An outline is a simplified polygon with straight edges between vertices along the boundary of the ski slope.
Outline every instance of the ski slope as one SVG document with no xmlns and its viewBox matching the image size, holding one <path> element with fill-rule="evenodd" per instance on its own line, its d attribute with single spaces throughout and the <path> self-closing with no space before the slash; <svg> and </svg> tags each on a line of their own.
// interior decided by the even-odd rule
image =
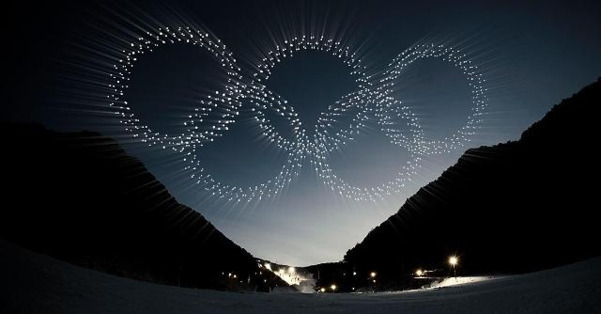
<svg viewBox="0 0 601 314">
<path fill-rule="evenodd" d="M 427 290 L 366 294 L 245 294 L 180 288 L 147 283 L 109 275 L 80 267 L 22 249 L 4 241 L 0 241 L 0 313 L 241 313 L 601 313 L 601 257 L 555 269 L 524 275 L 503 277 Z"/>
</svg>

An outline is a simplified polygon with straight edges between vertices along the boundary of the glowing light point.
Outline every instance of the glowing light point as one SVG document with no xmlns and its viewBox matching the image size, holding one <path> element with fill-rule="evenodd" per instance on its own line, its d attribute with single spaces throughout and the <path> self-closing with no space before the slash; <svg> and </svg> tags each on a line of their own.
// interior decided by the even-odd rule
<svg viewBox="0 0 601 314">
<path fill-rule="evenodd" d="M 456 256 L 450 256 L 448 262 L 452 267 L 455 267 L 458 263 L 458 257 Z"/>
</svg>

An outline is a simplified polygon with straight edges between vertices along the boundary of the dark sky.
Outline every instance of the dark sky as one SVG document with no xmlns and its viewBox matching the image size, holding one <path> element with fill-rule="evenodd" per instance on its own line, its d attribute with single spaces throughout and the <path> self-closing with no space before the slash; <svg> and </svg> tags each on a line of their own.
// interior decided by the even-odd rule
<svg viewBox="0 0 601 314">
<path fill-rule="evenodd" d="M 40 122 L 53 129 L 66 130 L 91 129 L 118 138 L 128 151 L 139 157 L 179 200 L 202 213 L 230 238 L 257 256 L 297 265 L 337 260 L 370 230 L 398 209 L 404 200 L 454 162 L 466 148 L 516 139 L 524 129 L 557 103 L 601 75 L 601 3 L 597 1 L 312 1 L 219 1 L 132 2 L 49 2 L 41 4 L 16 1 L 4 12 L 3 27 L 4 72 L 2 76 L 3 120 Z M 488 108 L 481 127 L 465 146 L 437 155 L 425 156 L 413 180 L 398 193 L 375 202 L 354 201 L 330 192 L 311 171 L 304 171 L 276 197 L 246 206 L 233 206 L 213 197 L 190 179 L 179 154 L 166 150 L 142 147 L 121 129 L 107 110 L 90 102 L 82 87 L 102 83 L 102 79 L 88 80 L 95 60 L 87 47 L 108 54 L 114 47 L 91 45 L 91 41 L 108 41 L 98 35 L 98 29 L 120 35 L 136 31 L 132 23 L 117 22 L 116 13 L 149 21 L 153 19 L 171 24 L 176 16 L 205 28 L 226 44 L 244 71 L 254 72 L 253 66 L 268 49 L 300 25 L 326 26 L 331 37 L 340 38 L 360 54 L 369 73 L 381 73 L 396 55 L 417 43 L 441 42 L 461 48 L 480 68 L 487 81 Z M 185 45 L 169 45 L 141 57 L 132 73 L 127 98 L 137 116 L 154 130 L 171 134 L 182 131 L 182 121 L 199 100 L 224 84 L 224 71 L 206 51 Z M 427 140 L 441 139 L 465 124 L 472 105 L 469 88 L 461 71 L 436 58 L 415 62 L 402 73 L 395 96 L 411 107 L 418 118 Z M 358 84 L 340 60 L 324 52 L 306 51 L 278 63 L 265 85 L 295 108 L 311 136 L 320 113 L 347 94 L 358 90 Z M 201 163 L 218 181 L 242 187 L 254 186 L 272 178 L 289 156 L 260 136 L 253 121 L 242 114 L 223 137 L 195 152 Z M 406 149 L 392 145 L 376 127 L 371 126 L 341 150 L 330 154 L 330 164 L 335 173 L 354 186 L 369 188 L 394 179 L 399 167 L 411 158 Z M 271 114 L 274 125 L 284 137 L 292 134 L 277 115 Z M 333 33 L 332 29 L 344 32 L 343 36 Z"/>
</svg>

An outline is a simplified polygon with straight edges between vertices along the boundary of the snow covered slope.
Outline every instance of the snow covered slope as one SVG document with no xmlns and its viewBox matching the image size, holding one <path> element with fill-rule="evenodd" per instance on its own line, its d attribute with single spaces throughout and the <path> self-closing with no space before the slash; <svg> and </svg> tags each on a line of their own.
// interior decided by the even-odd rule
<svg viewBox="0 0 601 314">
<path fill-rule="evenodd" d="M 463 313 L 601 313 L 601 257 L 559 268 L 525 275 L 507 277 L 432 290 L 405 292 L 368 294 L 247 294 L 188 289 L 159 285 L 113 276 L 79 267 L 22 249 L 4 241 L 0 241 L 0 313 L 229 313 Z"/>
</svg>

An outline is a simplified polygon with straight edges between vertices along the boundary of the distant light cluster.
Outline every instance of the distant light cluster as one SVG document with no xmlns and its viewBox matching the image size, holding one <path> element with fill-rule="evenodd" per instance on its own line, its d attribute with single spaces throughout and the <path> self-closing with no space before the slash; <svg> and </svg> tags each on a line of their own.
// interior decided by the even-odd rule
<svg viewBox="0 0 601 314">
<path fill-rule="evenodd" d="M 399 192 L 419 169 L 420 160 L 425 156 L 450 152 L 464 145 L 474 134 L 481 122 L 487 101 L 483 75 L 467 56 L 454 48 L 436 44 L 422 44 L 413 46 L 396 57 L 385 70 L 368 76 L 366 64 L 351 48 L 332 38 L 303 34 L 286 39 L 267 51 L 254 68 L 255 72 L 247 75 L 237 64 L 237 60 L 222 42 L 208 32 L 188 27 L 165 27 L 146 32 L 135 41 L 126 45 L 109 75 L 111 81 L 108 99 L 112 108 L 127 132 L 131 132 L 134 138 L 150 146 L 174 150 L 181 154 L 186 168 L 193 180 L 215 197 L 236 203 L 258 201 L 275 196 L 294 180 L 307 165 L 317 174 L 325 186 L 340 196 L 360 201 L 374 201 Z M 179 134 L 164 134 L 153 131 L 151 127 L 139 120 L 128 103 L 126 93 L 137 58 L 162 46 L 177 43 L 189 44 L 206 50 L 223 68 L 227 78 L 222 87 L 199 100 L 199 106 L 182 121 L 184 131 Z M 427 141 L 418 118 L 411 108 L 392 96 L 401 73 L 415 61 L 429 58 L 441 59 L 460 69 L 465 76 L 472 92 L 473 108 L 466 124 L 453 134 L 440 141 Z M 285 59 L 294 57 L 298 51 L 318 51 L 330 54 L 346 65 L 357 86 L 356 90 L 343 97 L 320 114 L 316 125 L 306 127 L 293 106 L 281 96 L 269 90 L 267 86 L 272 69 Z M 203 165 L 200 156 L 208 144 L 217 140 L 237 121 L 243 106 L 260 129 L 263 137 L 288 156 L 277 174 L 271 179 L 252 187 L 241 187 L 217 181 Z M 378 186 L 368 188 L 352 186 L 337 175 L 330 165 L 330 155 L 354 140 L 366 127 L 375 127 L 389 138 L 391 143 L 407 150 L 411 156 L 409 161 L 400 164 L 395 178 Z M 276 114 L 284 118 L 291 130 L 292 137 L 288 138 L 279 133 L 266 113 Z M 312 133 L 307 132 L 307 127 L 314 128 Z"/>
</svg>

